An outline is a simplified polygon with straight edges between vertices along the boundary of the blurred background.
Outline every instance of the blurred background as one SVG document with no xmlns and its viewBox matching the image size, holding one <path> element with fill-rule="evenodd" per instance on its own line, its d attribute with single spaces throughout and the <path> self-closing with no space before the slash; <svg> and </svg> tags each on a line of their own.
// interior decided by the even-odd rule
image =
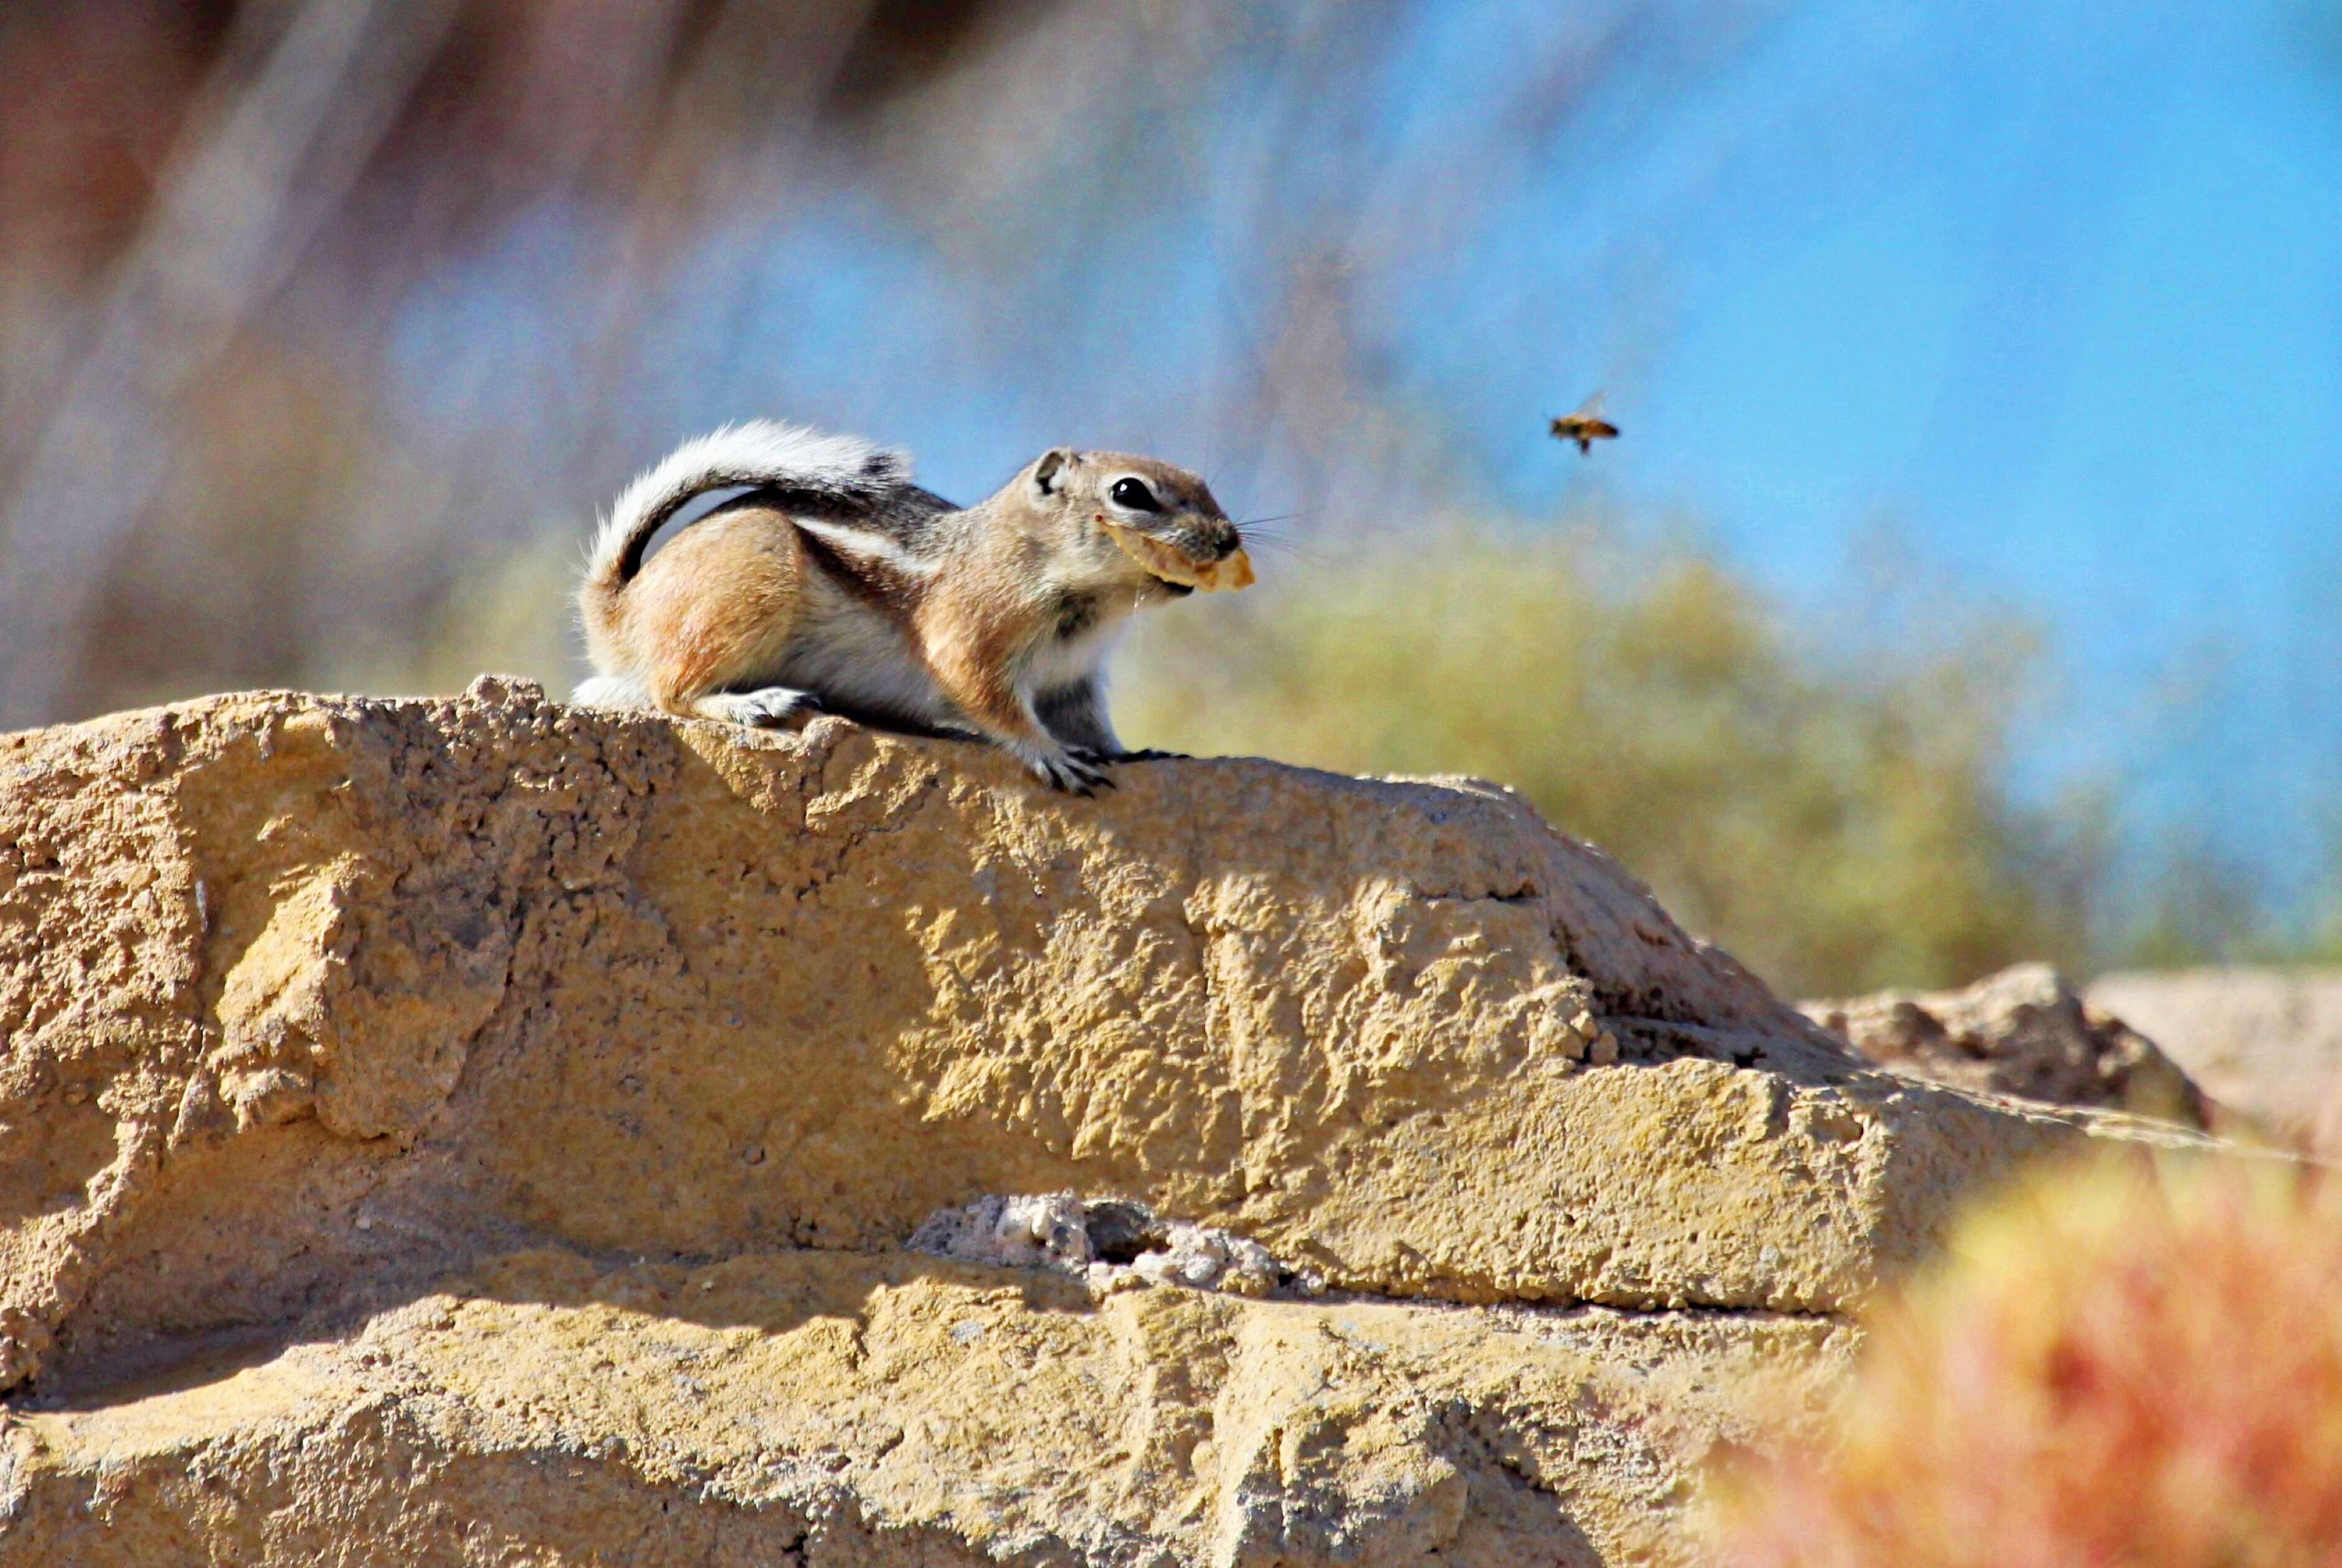
<svg viewBox="0 0 2342 1568">
<path fill-rule="evenodd" d="M 1957 983 L 2027 956 L 2088 974 L 2120 965 L 2342 956 L 2342 7 L 2307 0 L 2153 1 L 1589 0 L 1585 4 L 1189 0 L 10 0 L 0 7 L 0 729 L 246 685 L 449 692 L 486 668 L 569 685 L 580 670 L 567 594 L 596 506 L 677 439 L 732 418 L 782 415 L 909 446 L 928 484 L 971 502 L 1049 444 L 1131 447 L 1196 467 L 1265 537 L 1258 590 L 1156 615 L 1126 655 L 1117 712 L 1133 744 L 1261 754 L 1352 771 L 1473 772 L 1519 785 L 1562 827 L 1613 850 L 1680 914 L 1795 994 Z M 1625 435 L 1582 458 L 1545 427 L 1599 387 Z"/>
</svg>

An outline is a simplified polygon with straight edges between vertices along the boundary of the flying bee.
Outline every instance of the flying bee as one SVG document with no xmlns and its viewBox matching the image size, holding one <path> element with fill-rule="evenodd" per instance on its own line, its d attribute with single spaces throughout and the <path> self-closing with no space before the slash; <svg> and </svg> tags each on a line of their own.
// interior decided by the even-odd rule
<svg viewBox="0 0 2342 1568">
<path fill-rule="evenodd" d="M 1604 394 L 1597 390 L 1576 412 L 1550 420 L 1550 434 L 1566 442 L 1575 441 L 1582 454 L 1589 454 L 1593 442 L 1598 439 L 1615 439 L 1619 434 L 1618 427 L 1600 415 Z"/>
</svg>

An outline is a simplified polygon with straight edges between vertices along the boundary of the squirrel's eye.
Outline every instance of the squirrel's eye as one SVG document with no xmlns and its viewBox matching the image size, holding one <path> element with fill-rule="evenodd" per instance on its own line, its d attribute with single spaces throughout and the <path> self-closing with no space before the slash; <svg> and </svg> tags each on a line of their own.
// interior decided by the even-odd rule
<svg viewBox="0 0 2342 1568">
<path fill-rule="evenodd" d="M 1143 481 L 1129 476 L 1115 482 L 1108 494 L 1116 504 L 1133 510 L 1146 512 L 1161 512 L 1163 508 L 1154 494 Z"/>
</svg>

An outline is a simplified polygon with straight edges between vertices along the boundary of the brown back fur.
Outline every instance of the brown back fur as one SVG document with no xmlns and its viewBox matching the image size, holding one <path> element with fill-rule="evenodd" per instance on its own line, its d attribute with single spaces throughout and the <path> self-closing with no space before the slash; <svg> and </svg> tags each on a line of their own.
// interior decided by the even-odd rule
<svg viewBox="0 0 2342 1568">
<path fill-rule="evenodd" d="M 583 597 L 588 637 L 596 643 L 596 660 L 638 672 L 659 704 L 669 712 L 688 713 L 691 698 L 752 676 L 773 663 L 795 629 L 806 589 L 806 564 L 801 538 L 787 515 L 767 506 L 728 508 L 685 528 L 658 551 L 623 590 L 590 583 Z"/>
</svg>

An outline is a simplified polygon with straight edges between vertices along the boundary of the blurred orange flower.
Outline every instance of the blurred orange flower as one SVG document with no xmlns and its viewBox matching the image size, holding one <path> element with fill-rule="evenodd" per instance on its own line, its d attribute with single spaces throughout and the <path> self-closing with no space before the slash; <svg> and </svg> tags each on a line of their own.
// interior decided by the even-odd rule
<svg viewBox="0 0 2342 1568">
<path fill-rule="evenodd" d="M 1821 1450 L 1726 1465 L 1719 1475 L 1720 1562 L 1735 1568 L 1974 1565 L 1996 1568 L 2258 1568 L 2342 1563 L 2342 1193 L 2333 1180 L 2277 1164 L 2191 1160 L 2154 1167 L 2134 1163 L 2055 1172 L 1977 1214 L 1957 1237 L 1945 1266 L 1876 1314 L 1862 1364 Z"/>
</svg>

